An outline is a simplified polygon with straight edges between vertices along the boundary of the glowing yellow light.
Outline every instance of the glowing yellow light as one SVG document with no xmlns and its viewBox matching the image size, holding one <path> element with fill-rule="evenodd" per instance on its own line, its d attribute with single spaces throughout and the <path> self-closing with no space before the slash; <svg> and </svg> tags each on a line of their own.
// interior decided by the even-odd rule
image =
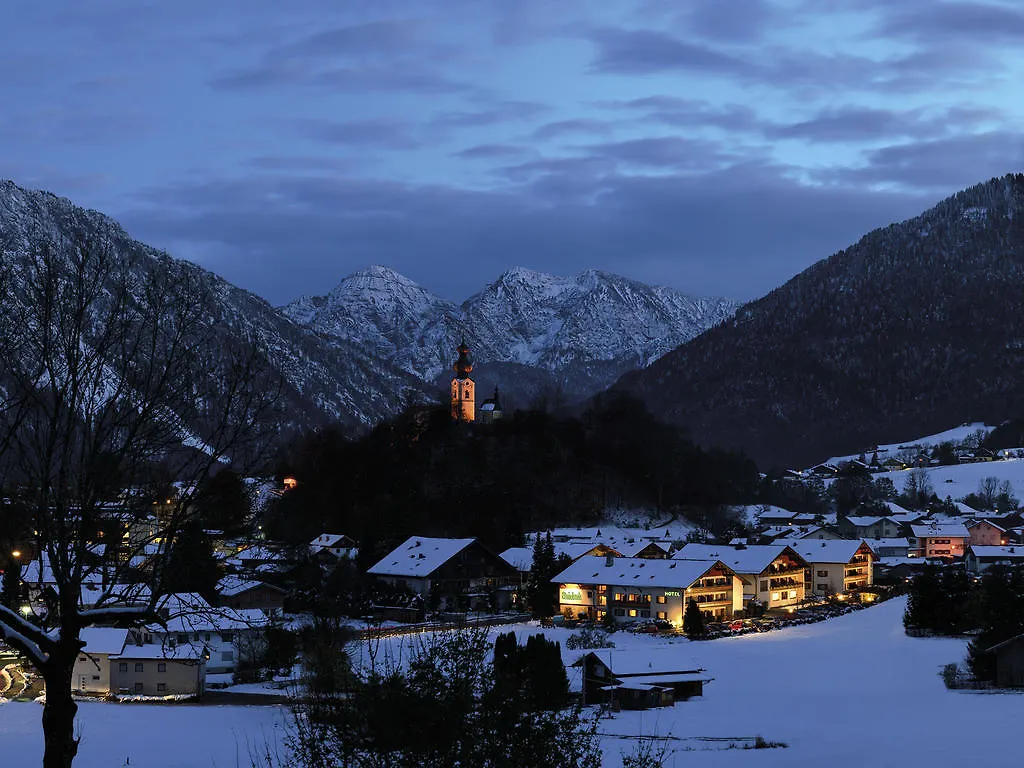
<svg viewBox="0 0 1024 768">
<path fill-rule="evenodd" d="M 22 554 L 20 550 L 14 550 L 11 552 L 11 556 L 16 559 L 20 558 L 21 554 Z"/>
</svg>

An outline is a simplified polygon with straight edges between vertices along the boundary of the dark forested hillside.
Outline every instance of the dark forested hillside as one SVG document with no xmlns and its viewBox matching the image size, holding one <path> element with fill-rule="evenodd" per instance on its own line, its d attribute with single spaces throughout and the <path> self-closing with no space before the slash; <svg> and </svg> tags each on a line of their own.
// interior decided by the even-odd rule
<svg viewBox="0 0 1024 768">
<path fill-rule="evenodd" d="M 872 443 L 906 439 L 970 420 L 1000 420 L 1024 413 L 1024 175 L 1010 175 L 964 190 L 916 218 L 872 232 L 851 247 L 816 264 L 767 296 L 738 310 L 736 317 L 672 352 L 646 370 L 628 374 L 615 386 L 642 397 L 655 413 L 687 428 L 694 440 L 743 448 L 764 466 L 809 463 L 833 454 L 861 451 Z"/>
<path fill-rule="evenodd" d="M 698 449 L 676 428 L 658 422 L 637 400 L 617 395 L 600 397 L 580 418 L 558 418 L 542 412 L 519 412 L 491 425 L 453 424 L 447 409 L 413 409 L 357 440 L 348 440 L 339 432 L 328 430 L 306 435 L 282 461 L 281 471 L 294 473 L 299 485 L 273 506 L 266 524 L 273 536 L 303 544 L 324 531 L 352 534 L 371 552 L 379 541 L 396 542 L 410 535 L 478 536 L 495 548 L 521 542 L 523 532 L 554 524 L 592 524 L 606 508 L 648 507 L 668 514 L 685 514 L 689 508 L 753 501 L 759 480 L 755 464 L 737 453 Z"/>
</svg>

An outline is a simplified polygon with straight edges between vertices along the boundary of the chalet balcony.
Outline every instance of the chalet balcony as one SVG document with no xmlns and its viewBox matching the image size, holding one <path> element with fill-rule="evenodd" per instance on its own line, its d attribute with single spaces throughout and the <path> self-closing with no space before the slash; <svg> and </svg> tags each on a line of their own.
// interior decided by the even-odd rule
<svg viewBox="0 0 1024 768">
<path fill-rule="evenodd" d="M 858 555 L 851 559 L 850 562 L 851 565 L 866 565 L 870 563 L 870 557 L 866 555 Z"/>
<path fill-rule="evenodd" d="M 852 569 L 847 569 L 845 572 L 845 577 L 849 578 L 862 577 L 866 576 L 866 572 L 865 569 L 859 568 Z"/>
<path fill-rule="evenodd" d="M 708 589 L 719 589 L 731 586 L 731 579 L 722 577 L 723 578 L 709 578 L 701 579 L 688 589 L 689 592 L 695 592 Z"/>
<path fill-rule="evenodd" d="M 774 578 L 770 580 L 770 588 L 772 591 L 797 587 L 805 584 L 804 578 L 801 571 L 799 578 L 788 577 L 790 578 Z"/>
<path fill-rule="evenodd" d="M 712 604 L 731 604 L 732 601 L 731 596 L 727 593 L 717 593 L 715 594 L 700 594 L 695 596 L 694 599 L 697 604 L 701 606 Z"/>
</svg>

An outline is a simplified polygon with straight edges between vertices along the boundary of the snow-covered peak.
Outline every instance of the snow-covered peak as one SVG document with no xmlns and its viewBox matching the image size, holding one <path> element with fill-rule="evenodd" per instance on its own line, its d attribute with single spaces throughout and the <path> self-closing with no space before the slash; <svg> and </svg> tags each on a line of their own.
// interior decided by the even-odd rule
<svg viewBox="0 0 1024 768">
<path fill-rule="evenodd" d="M 387 267 L 371 267 L 346 277 L 326 297 L 303 297 L 282 309 L 287 316 L 327 337 L 353 341 L 396 363 L 404 370 L 431 381 L 449 371 L 454 348 L 465 334 L 478 364 L 512 363 L 537 369 L 557 380 L 569 379 L 577 394 L 590 394 L 608 385 L 626 370 L 647 363 L 729 316 L 737 306 L 728 300 L 693 298 L 668 288 L 656 288 L 593 268 L 577 275 L 559 276 L 514 266 L 458 307 Z"/>
</svg>

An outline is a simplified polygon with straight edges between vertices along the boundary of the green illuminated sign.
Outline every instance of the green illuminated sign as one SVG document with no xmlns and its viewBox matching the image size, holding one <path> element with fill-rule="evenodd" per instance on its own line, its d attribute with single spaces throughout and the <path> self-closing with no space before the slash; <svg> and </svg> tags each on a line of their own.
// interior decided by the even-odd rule
<svg viewBox="0 0 1024 768">
<path fill-rule="evenodd" d="M 565 603 L 579 603 L 583 601 L 583 595 L 581 589 L 563 588 L 559 592 L 560 602 Z"/>
<path fill-rule="evenodd" d="M 675 590 L 669 590 L 664 593 L 666 597 L 678 597 L 680 596 L 680 592 Z"/>
</svg>

